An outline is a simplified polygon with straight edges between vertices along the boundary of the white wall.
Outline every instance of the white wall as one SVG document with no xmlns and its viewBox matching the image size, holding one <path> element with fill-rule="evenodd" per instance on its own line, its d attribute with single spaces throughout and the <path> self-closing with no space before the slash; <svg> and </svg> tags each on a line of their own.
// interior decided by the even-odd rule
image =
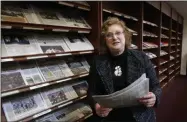
<svg viewBox="0 0 187 122">
<path fill-rule="evenodd" d="M 187 17 L 184 19 L 183 32 L 182 47 L 181 63 L 181 69 L 180 74 L 183 75 L 187 75 L 186 68 L 187 70 L 186 66 L 187 68 Z"/>
</svg>

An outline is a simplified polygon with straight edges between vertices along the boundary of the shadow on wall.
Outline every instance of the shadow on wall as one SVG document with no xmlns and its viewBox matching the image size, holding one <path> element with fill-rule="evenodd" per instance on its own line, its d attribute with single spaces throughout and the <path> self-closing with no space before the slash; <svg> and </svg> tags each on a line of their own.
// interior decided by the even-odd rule
<svg viewBox="0 0 187 122">
<path fill-rule="evenodd" d="M 187 52 L 186 55 L 185 53 L 183 57 L 182 55 L 181 65 L 181 69 L 180 74 L 183 75 L 187 75 Z"/>
<path fill-rule="evenodd" d="M 186 77 L 187 75 L 187 54 L 185 55 L 186 61 Z"/>
</svg>

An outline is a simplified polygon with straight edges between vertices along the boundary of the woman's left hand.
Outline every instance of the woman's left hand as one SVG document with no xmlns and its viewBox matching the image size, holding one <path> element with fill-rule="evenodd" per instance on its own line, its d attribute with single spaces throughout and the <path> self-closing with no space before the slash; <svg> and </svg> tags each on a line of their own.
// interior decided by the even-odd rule
<svg viewBox="0 0 187 122">
<path fill-rule="evenodd" d="M 147 107 L 153 107 L 156 101 L 156 97 L 154 93 L 150 92 L 148 94 L 143 97 L 138 99 L 139 102 L 143 104 Z"/>
</svg>

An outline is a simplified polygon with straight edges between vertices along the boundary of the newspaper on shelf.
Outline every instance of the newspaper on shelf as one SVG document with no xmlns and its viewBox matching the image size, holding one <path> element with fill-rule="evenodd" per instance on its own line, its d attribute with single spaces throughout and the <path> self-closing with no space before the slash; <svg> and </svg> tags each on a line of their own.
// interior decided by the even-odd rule
<svg viewBox="0 0 187 122">
<path fill-rule="evenodd" d="M 18 121 L 25 118 L 42 111 L 43 110 L 47 108 L 46 104 L 45 103 L 42 98 L 41 99 L 40 93 L 28 93 L 30 94 L 25 94 L 21 95 L 18 97 L 13 97 L 9 99 L 8 99 L 2 103 L 2 107 L 5 113 L 5 114 L 7 121 L 8 122 Z"/>
<path fill-rule="evenodd" d="M 137 105 L 141 104 L 138 102 L 138 98 L 140 98 L 147 94 L 149 91 L 149 80 L 150 79 L 146 78 L 146 74 L 141 74 L 143 75 L 131 84 L 125 88 L 121 90 L 115 92 L 111 94 L 105 95 L 94 95 L 92 96 L 95 101 L 101 105 L 105 107 L 111 108 L 128 107 Z"/>
</svg>

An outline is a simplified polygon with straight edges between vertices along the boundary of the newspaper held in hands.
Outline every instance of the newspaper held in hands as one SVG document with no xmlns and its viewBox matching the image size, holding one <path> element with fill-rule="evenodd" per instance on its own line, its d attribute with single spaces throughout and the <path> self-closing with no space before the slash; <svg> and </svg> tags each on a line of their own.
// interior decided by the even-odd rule
<svg viewBox="0 0 187 122">
<path fill-rule="evenodd" d="M 139 105 L 138 98 L 140 98 L 148 94 L 149 90 L 149 80 L 150 79 L 146 78 L 146 74 L 141 74 L 143 75 L 131 84 L 125 88 L 121 90 L 115 92 L 111 94 L 105 95 L 94 95 L 92 96 L 95 101 L 101 105 L 105 107 L 112 108 L 129 107 L 137 105 Z"/>
</svg>

